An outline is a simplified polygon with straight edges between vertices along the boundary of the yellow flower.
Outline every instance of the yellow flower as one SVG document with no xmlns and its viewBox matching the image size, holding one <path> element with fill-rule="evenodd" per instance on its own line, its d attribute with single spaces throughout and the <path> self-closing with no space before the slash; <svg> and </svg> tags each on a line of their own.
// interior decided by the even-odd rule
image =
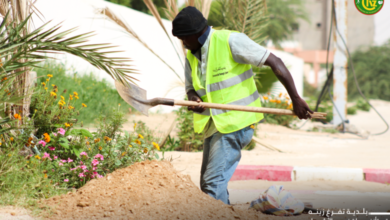
<svg viewBox="0 0 390 220">
<path fill-rule="evenodd" d="M 137 123 L 134 123 L 134 130 L 136 127 Z"/>
<path fill-rule="evenodd" d="M 252 124 L 250 127 L 250 128 L 255 129 L 255 126 Z"/>
<path fill-rule="evenodd" d="M 46 87 L 43 89 L 48 90 L 48 88 Z"/>
<path fill-rule="evenodd" d="M 66 104 L 66 102 L 62 100 L 61 100 L 57 103 L 61 106 L 62 106 Z"/>
<path fill-rule="evenodd" d="M 121 106 L 120 102 L 118 105 L 119 106 Z"/>
<path fill-rule="evenodd" d="M 138 134 L 138 138 L 144 139 L 144 137 L 140 134 Z"/>
<path fill-rule="evenodd" d="M 88 148 L 89 151 L 91 151 L 91 148 Z"/>
<path fill-rule="evenodd" d="M 35 158 L 39 160 L 42 158 L 38 155 L 36 155 Z"/>
<path fill-rule="evenodd" d="M 154 142 L 152 142 L 153 146 L 158 150 L 160 150 L 160 146 L 158 144 Z"/>
<path fill-rule="evenodd" d="M 55 97 L 58 95 L 54 92 L 50 92 L 51 97 L 52 96 L 56 96 Z"/>
<path fill-rule="evenodd" d="M 281 100 L 276 100 L 276 103 L 280 104 L 281 102 Z"/>
<path fill-rule="evenodd" d="M 144 148 L 144 153 L 148 153 L 148 149 L 146 148 Z"/>
<path fill-rule="evenodd" d="M 104 141 L 111 141 L 112 139 L 106 136 L 104 137 Z"/>
<path fill-rule="evenodd" d="M 287 108 L 289 109 L 292 109 L 293 106 L 291 102 Z"/>
<path fill-rule="evenodd" d="M 74 97 L 77 99 L 79 99 L 79 97 L 77 96 Z"/>
<path fill-rule="evenodd" d="M 52 74 L 48 74 L 48 75 L 46 76 L 50 78 L 54 76 Z"/>
<path fill-rule="evenodd" d="M 287 100 L 284 101 L 287 103 L 289 103 L 289 101 Z"/>
<path fill-rule="evenodd" d="M 68 110 L 69 109 L 71 110 L 75 108 L 72 106 L 68 106 Z"/>
<path fill-rule="evenodd" d="M 98 149 L 101 151 L 103 149 L 100 145 Z"/>
<path fill-rule="evenodd" d="M 65 100 L 64 96 L 60 96 L 61 100 Z"/>
<path fill-rule="evenodd" d="M 268 97 L 267 96 L 263 96 L 264 101 L 265 100 L 268 100 Z"/>
<path fill-rule="evenodd" d="M 51 78 L 47 78 L 46 81 L 48 82 L 50 79 Z"/>
<path fill-rule="evenodd" d="M 13 154 L 8 154 L 8 157 L 11 157 L 12 155 Z"/>
<path fill-rule="evenodd" d="M 82 107 L 87 107 L 87 105 L 83 103 L 82 102 Z"/>
<path fill-rule="evenodd" d="M 125 152 L 123 152 L 122 155 L 123 156 L 127 153 Z"/>
<path fill-rule="evenodd" d="M 86 144 L 89 145 L 91 144 L 87 141 Z"/>
<path fill-rule="evenodd" d="M 31 161 L 26 161 L 26 163 L 29 163 Z"/>
<path fill-rule="evenodd" d="M 64 127 L 70 127 L 70 124 L 68 123 L 63 124 L 66 126 Z"/>
<path fill-rule="evenodd" d="M 279 95 L 279 97 L 282 97 L 283 93 L 281 92 Z"/>
<path fill-rule="evenodd" d="M 134 142 L 140 145 L 141 145 L 141 144 L 140 140 L 136 139 Z"/>
<path fill-rule="evenodd" d="M 11 142 L 15 140 L 14 139 L 13 137 L 10 137 L 10 140 Z"/>
<path fill-rule="evenodd" d="M 52 87 L 55 87 L 57 85 L 53 84 L 52 83 Z"/>
<path fill-rule="evenodd" d="M 44 82 L 40 83 L 44 86 L 46 86 L 46 83 Z"/>
<path fill-rule="evenodd" d="M 71 101 L 72 99 L 73 101 L 73 96 L 71 95 L 69 95 Z"/>
<path fill-rule="evenodd" d="M 290 98 L 286 96 L 286 99 L 289 100 Z"/>
<path fill-rule="evenodd" d="M 7 77 L 5 77 L 1 80 L 3 81 L 7 80 Z"/>
<path fill-rule="evenodd" d="M 130 148 L 132 148 L 132 145 L 129 145 Z"/>
<path fill-rule="evenodd" d="M 78 96 L 78 93 L 77 92 L 73 92 L 74 96 Z"/>
<path fill-rule="evenodd" d="M 46 174 L 44 174 L 44 178 L 47 178 L 49 176 Z"/>
<path fill-rule="evenodd" d="M 277 101 L 273 99 L 270 100 L 271 103 L 275 103 Z"/>
<path fill-rule="evenodd" d="M 94 143 L 96 143 L 100 142 L 100 138 L 98 138 L 94 140 Z"/>
<path fill-rule="evenodd" d="M 43 135 L 44 137 L 44 141 L 47 143 L 51 142 L 50 141 L 50 137 L 48 133 L 44 133 Z"/>
<path fill-rule="evenodd" d="M 0 143 L 0 147 L 2 145 L 1 141 Z"/>
</svg>

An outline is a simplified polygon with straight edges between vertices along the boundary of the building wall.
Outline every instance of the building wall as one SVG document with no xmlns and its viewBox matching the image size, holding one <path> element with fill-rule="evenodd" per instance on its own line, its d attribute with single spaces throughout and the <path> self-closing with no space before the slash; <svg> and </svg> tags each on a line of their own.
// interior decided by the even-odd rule
<svg viewBox="0 0 390 220">
<path fill-rule="evenodd" d="M 305 0 L 306 9 L 308 14 L 309 22 L 302 20 L 299 23 L 299 28 L 293 36 L 293 40 L 300 42 L 301 46 L 303 50 L 325 50 L 326 48 L 329 32 L 329 28 L 331 16 L 331 0 Z M 374 45 L 374 35 L 375 31 L 374 24 L 374 16 L 363 15 L 355 7 L 353 0 L 348 0 L 348 37 L 347 41 L 350 51 L 352 52 L 359 48 Z"/>
</svg>

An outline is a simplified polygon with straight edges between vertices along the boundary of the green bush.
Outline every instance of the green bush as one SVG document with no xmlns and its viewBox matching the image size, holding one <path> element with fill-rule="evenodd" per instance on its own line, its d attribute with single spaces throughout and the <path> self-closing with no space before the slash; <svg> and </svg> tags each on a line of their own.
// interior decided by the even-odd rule
<svg viewBox="0 0 390 220">
<path fill-rule="evenodd" d="M 88 106 L 89 111 L 80 111 L 80 115 L 77 117 L 79 121 L 85 123 L 83 124 L 92 123 L 101 115 L 106 115 L 110 113 L 112 106 L 117 106 L 119 103 L 122 107 L 120 111 L 124 113 L 128 112 L 132 107 L 123 100 L 114 88 L 113 88 L 104 80 L 98 81 L 94 75 L 90 74 L 84 74 L 82 75 L 75 72 L 71 74 L 66 74 L 67 70 L 63 64 L 59 64 L 52 62 L 47 62 L 40 68 L 36 69 L 38 77 L 38 85 L 48 82 L 46 86 L 50 89 L 54 88 L 50 85 L 55 84 L 58 88 L 58 97 L 61 95 L 68 99 L 76 91 L 80 100 Z M 49 74 L 53 75 L 49 82 L 46 81 Z"/>
<path fill-rule="evenodd" d="M 145 139 L 143 134 L 135 132 L 131 133 L 121 131 L 122 124 L 125 122 L 123 113 L 118 109 L 112 109 L 112 113 L 104 117 L 99 117 L 98 122 L 98 131 L 92 133 L 85 129 L 75 129 L 71 127 L 59 127 L 49 133 L 45 133 L 41 138 L 20 138 L 21 130 L 16 131 L 15 135 L 9 134 L 10 140 L 1 146 L 0 157 L 4 162 L 0 167 L 0 188 L 0 194 L 3 202 L 11 205 L 17 197 L 12 198 L 9 194 L 10 192 L 24 191 L 24 193 L 18 192 L 17 195 L 23 196 L 27 196 L 32 199 L 39 198 L 46 198 L 57 193 L 54 189 L 61 189 L 78 188 L 84 185 L 89 180 L 102 177 L 108 173 L 120 168 L 126 167 L 136 162 L 147 160 L 160 159 L 156 151 L 160 150 L 158 144 L 151 139 Z M 39 153 L 34 155 L 29 151 L 30 147 L 35 147 Z M 23 181 L 16 183 L 20 178 L 25 178 Z M 6 201 L 2 199 L 5 194 Z M 22 153 L 26 148 L 27 152 Z"/>
<path fill-rule="evenodd" d="M 356 101 L 356 105 L 355 105 L 357 109 L 364 111 L 368 111 L 372 108 L 371 107 L 364 99 L 359 99 Z"/>
<path fill-rule="evenodd" d="M 51 74 L 48 74 L 49 77 L 45 79 L 45 82 L 41 82 L 35 89 L 35 93 L 31 97 L 30 111 L 32 115 L 33 125 L 37 130 L 35 135 L 39 137 L 45 133 L 49 133 L 57 128 L 64 127 L 62 126 L 70 127 L 77 123 L 76 116 L 80 114 L 84 105 L 81 100 L 79 100 L 78 94 L 75 92 L 65 98 L 65 92 L 62 91 L 58 92 L 59 88 L 56 84 L 51 84 L 50 80 L 52 76 Z"/>
<path fill-rule="evenodd" d="M 357 107 L 355 106 L 351 106 L 353 107 L 348 107 L 347 110 L 347 114 L 350 115 L 355 115 L 357 112 Z"/>
<path fill-rule="evenodd" d="M 373 46 L 365 50 L 361 50 L 357 51 L 352 54 L 352 61 L 355 69 L 356 77 L 362 91 L 367 98 L 375 99 L 390 100 L 390 76 L 389 72 L 390 66 L 390 41 L 382 46 Z M 348 77 L 348 98 L 353 100 L 361 97 L 358 91 L 350 65 L 349 64 Z"/>
</svg>

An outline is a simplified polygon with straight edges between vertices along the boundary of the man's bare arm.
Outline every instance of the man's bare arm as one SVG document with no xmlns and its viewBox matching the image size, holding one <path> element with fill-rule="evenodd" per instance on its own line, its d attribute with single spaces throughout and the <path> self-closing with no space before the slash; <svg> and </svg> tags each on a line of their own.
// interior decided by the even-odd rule
<svg viewBox="0 0 390 220">
<path fill-rule="evenodd" d="M 267 59 L 264 64 L 271 67 L 272 70 L 279 80 L 284 86 L 288 92 L 293 103 L 293 109 L 298 118 L 303 119 L 311 118 L 312 117 L 306 113 L 308 112 L 313 113 L 313 112 L 308 106 L 306 102 L 301 98 L 297 92 L 293 79 L 290 73 L 280 58 L 277 57 L 271 53 Z"/>
</svg>

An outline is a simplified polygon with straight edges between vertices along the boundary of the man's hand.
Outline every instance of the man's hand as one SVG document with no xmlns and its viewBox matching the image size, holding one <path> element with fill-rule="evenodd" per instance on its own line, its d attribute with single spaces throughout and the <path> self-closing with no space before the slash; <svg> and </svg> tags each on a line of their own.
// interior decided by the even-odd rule
<svg viewBox="0 0 390 220">
<path fill-rule="evenodd" d="M 203 101 L 202 100 L 197 94 L 194 90 L 190 90 L 187 94 L 189 102 L 190 101 L 195 101 L 199 103 Z M 205 109 L 206 108 L 202 105 L 198 105 L 200 106 L 189 106 L 188 109 L 189 110 L 199 113 L 202 113 Z"/>
<path fill-rule="evenodd" d="M 305 101 L 301 98 L 299 97 L 297 98 L 292 100 L 293 106 L 293 110 L 295 114 L 296 114 L 299 119 L 311 119 L 311 115 L 307 112 L 309 112 L 312 114 L 314 113 L 309 107 Z"/>
</svg>

